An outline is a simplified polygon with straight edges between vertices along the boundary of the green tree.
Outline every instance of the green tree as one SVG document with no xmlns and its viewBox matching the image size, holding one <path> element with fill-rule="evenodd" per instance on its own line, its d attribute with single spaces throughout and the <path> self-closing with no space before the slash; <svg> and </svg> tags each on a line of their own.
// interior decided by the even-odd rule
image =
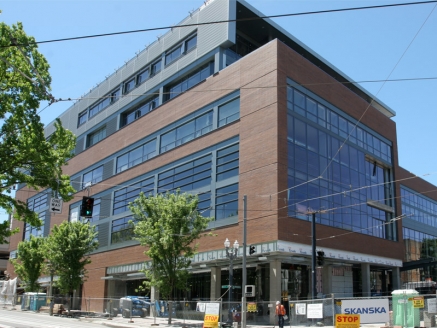
<svg viewBox="0 0 437 328">
<path fill-rule="evenodd" d="M 44 264 L 45 258 L 43 246 L 45 241 L 44 238 L 32 236 L 31 235 L 30 240 L 19 242 L 17 250 L 17 259 L 12 259 L 10 260 L 14 266 L 15 272 L 19 278 L 24 284 L 24 288 L 26 292 L 39 292 L 40 285 L 37 281 L 44 269 Z"/>
<path fill-rule="evenodd" d="M 71 200 L 71 193 L 75 190 L 71 187 L 69 176 L 62 174 L 62 168 L 73 155 L 75 144 L 75 137 L 73 133 L 63 128 L 59 120 L 55 124 L 56 131 L 46 139 L 44 132 L 44 127 L 37 112 L 41 101 L 55 102 L 50 92 L 51 78 L 49 72 L 49 66 L 43 55 L 38 52 L 34 38 L 26 35 L 21 23 L 10 26 L 0 22 L 0 150 L 0 207 L 13 214 L 15 218 L 27 222 L 33 226 L 38 227 L 42 224 L 36 214 L 28 209 L 26 204 L 15 199 L 12 191 L 16 184 L 25 184 L 29 187 L 38 190 L 42 188 L 50 188 L 57 191 L 64 200 Z M 0 226 L 0 244 L 6 242 L 5 238 L 16 232 L 8 230 L 8 222 L 3 222 Z"/>
<path fill-rule="evenodd" d="M 58 226 L 55 225 L 47 239 L 45 250 L 46 256 L 59 280 L 55 283 L 62 293 L 67 293 L 71 295 L 74 290 L 78 290 L 80 286 L 86 278 L 87 269 L 84 267 L 91 262 L 90 257 L 90 253 L 95 250 L 98 246 L 96 239 L 97 233 L 94 226 L 90 226 L 88 223 L 76 222 L 70 222 L 64 221 Z"/>
<path fill-rule="evenodd" d="M 197 211 L 198 197 L 190 194 L 177 192 L 146 196 L 142 192 L 137 199 L 129 205 L 135 219 L 134 238 L 148 249 L 144 252 L 152 261 L 152 270 L 144 270 L 146 277 L 144 284 L 147 288 L 154 286 L 164 298 L 170 299 L 176 289 L 185 290 L 188 276 L 187 268 L 191 265 L 191 259 L 196 253 L 198 246 L 194 241 L 200 238 L 202 233 L 207 227 L 212 218 L 204 217 Z"/>
</svg>

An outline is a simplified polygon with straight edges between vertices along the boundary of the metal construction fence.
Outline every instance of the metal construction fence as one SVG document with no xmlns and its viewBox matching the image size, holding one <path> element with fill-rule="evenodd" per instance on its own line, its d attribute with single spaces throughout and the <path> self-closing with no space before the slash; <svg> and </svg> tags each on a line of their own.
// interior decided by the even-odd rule
<svg viewBox="0 0 437 328">
<path fill-rule="evenodd" d="M 18 310 L 27 311 L 45 311 L 49 312 L 51 307 L 54 315 L 109 317 L 122 316 L 127 318 L 137 317 L 168 318 L 171 312 L 171 317 L 178 320 L 203 321 L 205 314 L 205 308 L 207 303 L 219 303 L 220 313 L 219 320 L 221 324 L 240 324 L 242 320 L 242 302 L 229 302 L 225 300 L 217 301 L 204 300 L 188 301 L 184 300 L 170 301 L 162 300 L 151 302 L 146 298 L 137 297 L 125 298 L 103 298 L 54 296 L 52 299 L 43 293 L 27 293 L 22 295 L 15 295 L 7 298 L 13 302 L 0 302 L 0 306 L 4 308 L 12 307 Z M 362 323 L 379 323 L 386 326 L 421 327 L 436 327 L 437 305 L 436 294 L 422 295 L 405 293 L 391 296 L 363 297 L 340 297 L 333 294 L 313 300 L 283 300 L 287 315 L 284 326 L 305 326 L 312 325 L 335 326 L 335 314 L 360 314 Z M 275 301 L 257 301 L 248 299 L 246 303 L 246 325 L 251 326 L 277 325 L 277 318 L 275 314 Z"/>
</svg>

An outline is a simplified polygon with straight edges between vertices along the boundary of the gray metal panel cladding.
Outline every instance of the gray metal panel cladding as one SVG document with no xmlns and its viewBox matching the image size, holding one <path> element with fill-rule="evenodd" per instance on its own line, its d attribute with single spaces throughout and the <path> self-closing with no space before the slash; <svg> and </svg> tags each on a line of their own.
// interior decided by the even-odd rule
<svg viewBox="0 0 437 328">
<path fill-rule="evenodd" d="M 71 180 L 71 184 L 73 188 L 77 191 L 78 191 L 82 190 L 81 185 L 81 176 L 79 176 Z"/>
<path fill-rule="evenodd" d="M 26 183 L 19 183 L 17 186 L 17 190 L 19 190 L 25 187 L 26 185 Z"/>
<path fill-rule="evenodd" d="M 81 137 L 76 140 L 75 155 L 79 154 L 80 153 L 84 150 L 84 143 L 85 137 Z"/>
<path fill-rule="evenodd" d="M 116 132 L 117 130 L 117 125 L 118 119 L 116 116 L 109 121 L 107 122 L 106 127 L 106 136 L 108 136 Z"/>
<path fill-rule="evenodd" d="M 207 53 L 219 45 L 228 41 L 228 32 L 229 24 L 210 24 L 198 26 L 198 39 L 202 41 L 197 44 L 197 56 L 199 57 Z M 207 22 L 225 20 L 229 19 L 229 1 L 214 1 L 199 12 L 199 23 L 203 23 Z"/>
<path fill-rule="evenodd" d="M 44 237 L 49 235 L 50 233 L 50 227 L 51 215 L 50 209 L 45 212 L 45 217 L 44 228 L 43 235 Z"/>
<path fill-rule="evenodd" d="M 110 160 L 104 164 L 103 168 L 103 172 L 102 179 L 103 180 L 110 178 L 114 173 L 114 163 L 115 159 L 112 159 Z"/>
<path fill-rule="evenodd" d="M 108 193 L 104 195 L 103 195 L 100 197 L 101 201 L 100 213 L 101 219 L 104 219 L 110 216 L 111 216 L 111 211 L 112 197 L 112 193 Z"/>
<path fill-rule="evenodd" d="M 109 226 L 110 222 L 106 222 L 102 224 L 99 224 L 98 227 L 98 236 L 99 248 L 108 246 L 109 233 L 110 231 Z"/>
</svg>

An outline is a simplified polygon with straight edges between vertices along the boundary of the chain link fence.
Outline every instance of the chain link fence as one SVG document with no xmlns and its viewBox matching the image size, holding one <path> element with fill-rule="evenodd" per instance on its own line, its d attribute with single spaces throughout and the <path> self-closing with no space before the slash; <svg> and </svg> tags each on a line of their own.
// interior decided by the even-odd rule
<svg viewBox="0 0 437 328">
<path fill-rule="evenodd" d="M 59 296 L 49 297 L 44 294 L 32 293 L 27 293 L 22 295 L 8 295 L 4 302 L 0 302 L 2 308 L 15 310 L 48 312 L 53 311 L 53 315 L 87 316 L 94 317 L 156 318 L 166 318 L 170 316 L 176 320 L 202 323 L 205 316 L 205 309 L 208 303 L 218 303 L 220 310 L 219 321 L 221 325 L 240 325 L 242 321 L 242 303 L 237 301 L 230 302 L 226 300 L 216 301 L 205 300 L 191 301 L 182 300 L 174 301 L 167 301 L 161 300 L 153 302 L 145 298 L 138 297 L 124 298 L 87 298 Z M 352 314 L 359 314 L 363 320 L 369 311 L 382 311 L 378 304 L 388 304 L 384 312 L 386 319 L 377 322 L 382 326 L 423 327 L 436 327 L 437 305 L 436 294 L 421 295 L 404 293 L 397 295 L 353 298 L 328 295 L 323 298 L 311 300 L 290 300 L 283 302 L 285 306 L 287 315 L 284 326 L 335 326 L 335 315 L 347 313 Z M 246 304 L 246 326 L 255 326 L 278 325 L 278 319 L 275 315 L 275 301 L 253 301 L 249 299 Z M 351 300 L 354 305 L 352 309 L 345 309 L 345 304 L 351 304 Z M 369 303 L 379 307 L 370 310 Z M 361 323 L 368 323 L 362 320 Z"/>
</svg>

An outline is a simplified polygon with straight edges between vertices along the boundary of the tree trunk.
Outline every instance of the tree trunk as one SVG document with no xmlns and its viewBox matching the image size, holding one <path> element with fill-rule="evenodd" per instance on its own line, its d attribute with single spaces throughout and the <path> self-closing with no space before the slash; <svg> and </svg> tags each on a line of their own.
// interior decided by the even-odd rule
<svg viewBox="0 0 437 328">
<path fill-rule="evenodd" d="M 172 310 L 173 304 L 172 304 L 173 302 L 172 301 L 168 301 L 168 324 L 171 324 L 172 318 Z"/>
</svg>

